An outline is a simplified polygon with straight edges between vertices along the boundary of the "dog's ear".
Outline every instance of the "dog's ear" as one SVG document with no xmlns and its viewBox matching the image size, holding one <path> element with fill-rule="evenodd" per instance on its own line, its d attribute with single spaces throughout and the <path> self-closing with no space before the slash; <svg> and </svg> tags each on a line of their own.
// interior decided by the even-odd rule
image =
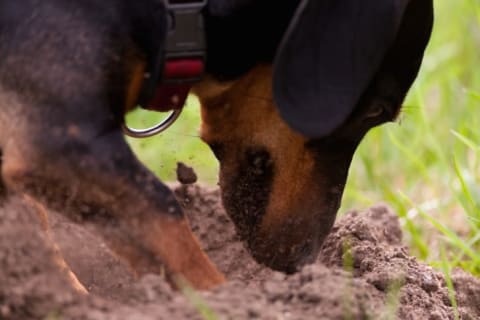
<svg viewBox="0 0 480 320">
<path fill-rule="evenodd" d="M 432 0 L 371 0 L 367 1 L 351 0 L 302 0 L 278 49 L 274 64 L 274 76 L 273 83 L 274 97 L 281 115 L 292 128 L 309 137 L 316 138 L 326 136 L 342 124 L 351 113 L 381 67 L 389 51 L 393 48 L 402 29 L 414 30 L 411 34 L 405 35 L 401 38 L 416 38 L 411 46 L 407 40 L 401 49 L 405 53 L 398 55 L 399 59 L 415 59 L 411 62 L 415 67 L 409 69 L 409 75 L 402 75 L 398 81 L 408 82 L 399 84 L 400 88 L 405 88 L 404 96 L 416 76 L 431 31 L 433 8 Z M 411 61 L 395 61 L 401 64 L 409 64 Z M 408 19 L 408 24 L 403 22 Z"/>
</svg>

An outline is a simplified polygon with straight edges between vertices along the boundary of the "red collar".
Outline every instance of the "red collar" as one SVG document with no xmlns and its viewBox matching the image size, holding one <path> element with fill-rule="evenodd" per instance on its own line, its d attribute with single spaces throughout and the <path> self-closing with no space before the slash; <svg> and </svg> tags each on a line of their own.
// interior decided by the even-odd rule
<svg viewBox="0 0 480 320">
<path fill-rule="evenodd" d="M 167 0 L 166 5 L 168 14 L 167 18 L 168 24 L 167 36 L 165 50 L 165 60 L 163 64 L 164 68 L 162 78 L 152 99 L 145 107 L 152 110 L 165 111 L 182 108 L 188 95 L 191 86 L 200 79 L 204 71 L 205 56 L 206 50 L 204 25 L 203 20 L 203 10 L 206 5 L 206 0 Z"/>
<path fill-rule="evenodd" d="M 153 98 L 145 108 L 147 109 L 159 111 L 168 111 L 176 109 L 181 109 L 184 105 L 189 92 L 192 86 L 197 81 L 191 79 L 200 79 L 204 72 L 204 60 L 193 57 L 191 58 L 179 58 L 167 60 L 165 63 L 163 79 L 162 83 L 159 84 Z"/>
</svg>

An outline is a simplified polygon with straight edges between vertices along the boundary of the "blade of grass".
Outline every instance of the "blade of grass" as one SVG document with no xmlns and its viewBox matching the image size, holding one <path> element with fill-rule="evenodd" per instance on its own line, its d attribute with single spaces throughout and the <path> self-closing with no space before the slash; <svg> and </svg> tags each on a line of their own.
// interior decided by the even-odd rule
<svg viewBox="0 0 480 320">
<path fill-rule="evenodd" d="M 464 208 L 469 215 L 477 209 L 477 206 L 475 201 L 468 187 L 464 177 L 459 166 L 458 161 L 456 156 L 453 156 L 453 163 L 455 172 L 458 179 L 459 180 L 462 191 L 462 195 L 467 199 L 467 204 Z"/>
<path fill-rule="evenodd" d="M 409 198 L 409 197 L 402 193 L 399 194 L 413 207 L 420 213 L 420 215 L 428 221 L 439 231 L 445 236 L 447 240 L 457 248 L 461 250 L 471 259 L 478 265 L 480 262 L 480 254 L 477 254 L 474 249 L 459 237 L 458 238 L 457 234 L 445 226 L 430 215 L 425 212 L 416 206 Z"/>
<path fill-rule="evenodd" d="M 388 132 L 389 136 L 389 137 L 392 142 L 405 156 L 417 169 L 421 174 L 424 179 L 430 181 L 431 179 L 429 175 L 428 176 L 428 172 L 427 168 L 424 163 L 418 156 L 418 154 L 415 154 L 413 150 L 410 150 L 405 144 L 401 143 L 399 139 L 391 132 Z"/>
<path fill-rule="evenodd" d="M 474 141 L 467 137 L 454 130 L 450 130 L 451 133 L 459 140 L 463 143 L 469 148 L 474 151 L 477 152 L 480 150 L 479 146 Z"/>
<path fill-rule="evenodd" d="M 440 247 L 441 259 L 441 265 L 443 273 L 444 274 L 449 294 L 450 301 L 453 309 L 454 314 L 454 318 L 455 320 L 459 320 L 460 319 L 458 309 L 458 305 L 457 305 L 455 289 L 450 275 L 451 273 L 450 265 L 446 256 L 445 250 L 443 246 Z"/>
<path fill-rule="evenodd" d="M 207 303 L 201 296 L 198 292 L 194 290 L 190 284 L 183 278 L 177 276 L 175 279 L 175 282 L 177 286 L 181 291 L 184 295 L 187 300 L 192 304 L 199 313 L 203 319 L 208 320 L 217 320 L 219 319 L 215 312 L 211 309 Z"/>
</svg>

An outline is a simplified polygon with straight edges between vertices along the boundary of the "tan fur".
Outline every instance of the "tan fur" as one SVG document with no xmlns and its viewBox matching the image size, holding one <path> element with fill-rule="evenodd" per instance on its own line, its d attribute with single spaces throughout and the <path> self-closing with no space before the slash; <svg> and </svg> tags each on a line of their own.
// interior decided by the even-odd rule
<svg viewBox="0 0 480 320">
<path fill-rule="evenodd" d="M 182 277 L 181 282 L 186 282 L 196 289 L 207 289 L 220 284 L 226 280 L 210 261 L 193 235 L 185 218 L 171 217 L 161 212 L 140 198 L 133 202 L 138 212 L 129 219 L 118 216 L 118 224 L 95 224 L 94 226 L 115 254 L 126 260 L 136 275 L 141 276 L 147 273 L 166 274 L 174 283 L 181 273 Z M 65 275 L 72 287 L 80 293 L 86 295 L 87 291 L 74 274 L 64 260 L 58 247 L 53 240 L 49 231 L 47 210 L 40 203 L 20 189 L 26 200 L 36 211 L 40 219 L 41 226 L 46 232 L 51 241 L 55 255 L 54 262 Z M 8 157 L 4 158 L 1 168 L 3 181 L 13 190 L 19 180 L 24 181 L 28 172 L 28 164 L 21 155 L 20 148 L 23 152 L 24 145 L 16 144 L 8 144 Z M 84 186 L 80 184 L 76 187 L 89 190 L 102 202 L 107 203 L 118 202 L 111 193 L 106 193 L 95 185 Z M 121 195 L 124 191 L 125 185 L 118 183 L 114 189 Z M 133 234 L 139 238 L 137 242 L 131 240 L 128 235 Z M 47 175 L 54 174 L 46 167 L 42 173 Z M 168 265 L 168 271 L 163 267 Z M 111 184 L 115 183 L 112 179 Z"/>
<path fill-rule="evenodd" d="M 53 247 L 54 255 L 53 261 L 62 273 L 66 276 L 67 280 L 70 284 L 74 290 L 83 295 L 87 295 L 88 291 L 78 279 L 64 259 L 58 246 L 53 240 L 50 230 L 48 220 L 48 215 L 46 210 L 43 206 L 28 195 L 24 194 L 23 197 L 26 202 L 35 209 L 40 221 L 42 227 L 46 233 L 50 243 Z"/>
<path fill-rule="evenodd" d="M 208 143 L 215 142 L 233 141 L 232 145 L 239 150 L 228 150 L 228 152 L 240 152 L 243 147 L 253 144 L 265 146 L 271 155 L 275 166 L 275 175 L 267 212 L 262 222 L 261 233 L 266 234 L 275 229 L 294 213 L 301 210 L 292 210 L 292 208 L 301 209 L 304 198 L 299 195 L 312 193 L 317 187 L 309 181 L 313 175 L 314 161 L 312 154 L 306 150 L 304 145 L 306 140 L 303 136 L 291 130 L 281 118 L 274 103 L 271 90 L 272 70 L 270 66 L 260 66 L 255 68 L 248 74 L 233 84 L 223 87 L 210 80 L 205 84 L 194 89 L 202 103 L 202 119 L 201 138 Z M 222 171 L 235 170 L 235 163 L 222 163 Z M 303 217 L 299 223 L 310 223 L 313 218 Z M 297 237 L 304 237 L 301 233 Z"/>
<path fill-rule="evenodd" d="M 202 250 L 198 242 L 191 232 L 187 220 L 165 217 L 153 218 L 144 222 L 139 228 L 143 229 L 144 236 L 143 243 L 160 257 L 165 257 L 162 265 L 159 261 L 152 260 L 136 247 L 125 245 L 125 243 L 109 243 L 116 253 L 126 258 L 137 278 L 148 273 L 167 274 L 174 283 L 188 284 L 197 289 L 208 289 L 225 281 L 223 275 L 218 272 Z M 50 231 L 47 211 L 43 206 L 28 195 L 24 195 L 25 200 L 35 209 L 39 217 L 42 227 L 45 231 L 54 249 L 54 262 L 65 275 L 74 289 L 81 294 L 88 294 L 88 292 L 75 275 L 64 259 L 58 246 L 53 240 Z M 163 269 L 163 263 L 171 268 L 167 271 Z M 162 233 L 162 237 L 157 236 Z"/>
<path fill-rule="evenodd" d="M 136 105 L 140 91 L 142 87 L 144 79 L 145 67 L 145 62 L 140 62 L 133 65 L 131 73 L 131 80 L 127 87 L 126 93 L 126 97 L 125 110 L 128 111 L 132 110 Z"/>
<path fill-rule="evenodd" d="M 218 272 L 201 248 L 197 240 L 193 235 L 186 219 L 179 220 L 166 218 L 156 223 L 151 223 L 150 228 L 145 234 L 145 243 L 153 248 L 157 248 L 159 256 L 164 257 L 166 265 L 170 268 L 168 276 L 173 277 L 173 282 L 180 286 L 179 282 L 190 281 L 189 285 L 197 289 L 208 289 L 219 284 L 223 283 L 225 279 L 222 274 Z M 157 234 L 162 234 L 162 237 L 158 237 Z"/>
</svg>

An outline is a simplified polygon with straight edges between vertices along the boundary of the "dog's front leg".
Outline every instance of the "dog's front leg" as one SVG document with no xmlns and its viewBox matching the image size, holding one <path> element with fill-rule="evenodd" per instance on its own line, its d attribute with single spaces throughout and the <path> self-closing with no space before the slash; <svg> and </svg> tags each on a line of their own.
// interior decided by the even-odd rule
<svg viewBox="0 0 480 320">
<path fill-rule="evenodd" d="M 137 275 L 149 272 L 162 273 L 164 269 L 171 280 L 177 276 L 182 277 L 196 288 L 205 289 L 221 283 L 224 279 L 201 249 L 192 233 L 181 209 L 171 191 L 164 185 L 134 157 L 115 122 L 106 108 L 92 107 L 95 117 L 81 116 L 56 107 L 49 107 L 48 112 L 26 107 L 20 102 L 11 108 L 10 119 L 29 111 L 29 119 L 36 124 L 29 126 L 18 117 L 15 126 L 7 127 L 9 134 L 3 146 L 2 176 L 8 190 L 28 194 L 50 207 L 68 215 L 74 220 L 93 224 L 111 248 L 128 262 Z M 8 110 L 4 110 L 3 116 L 8 115 Z"/>
<path fill-rule="evenodd" d="M 61 253 L 60 249 L 53 239 L 52 236 L 48 219 L 48 214 L 45 208 L 33 198 L 27 195 L 24 195 L 23 199 L 30 207 L 34 208 L 38 217 L 39 217 L 40 223 L 47 236 L 49 242 L 52 246 L 53 252 L 54 253 L 53 257 L 54 263 L 60 270 L 65 276 L 67 280 L 76 291 L 80 294 L 88 294 L 88 291 L 78 279 L 77 277 L 73 272 Z"/>
<path fill-rule="evenodd" d="M 1 175 L 0 176 L 0 200 L 1 202 L 6 195 L 6 188 L 4 184 L 4 182 Z M 3 157 L 3 152 L 0 148 L 0 168 L 2 167 Z"/>
</svg>

